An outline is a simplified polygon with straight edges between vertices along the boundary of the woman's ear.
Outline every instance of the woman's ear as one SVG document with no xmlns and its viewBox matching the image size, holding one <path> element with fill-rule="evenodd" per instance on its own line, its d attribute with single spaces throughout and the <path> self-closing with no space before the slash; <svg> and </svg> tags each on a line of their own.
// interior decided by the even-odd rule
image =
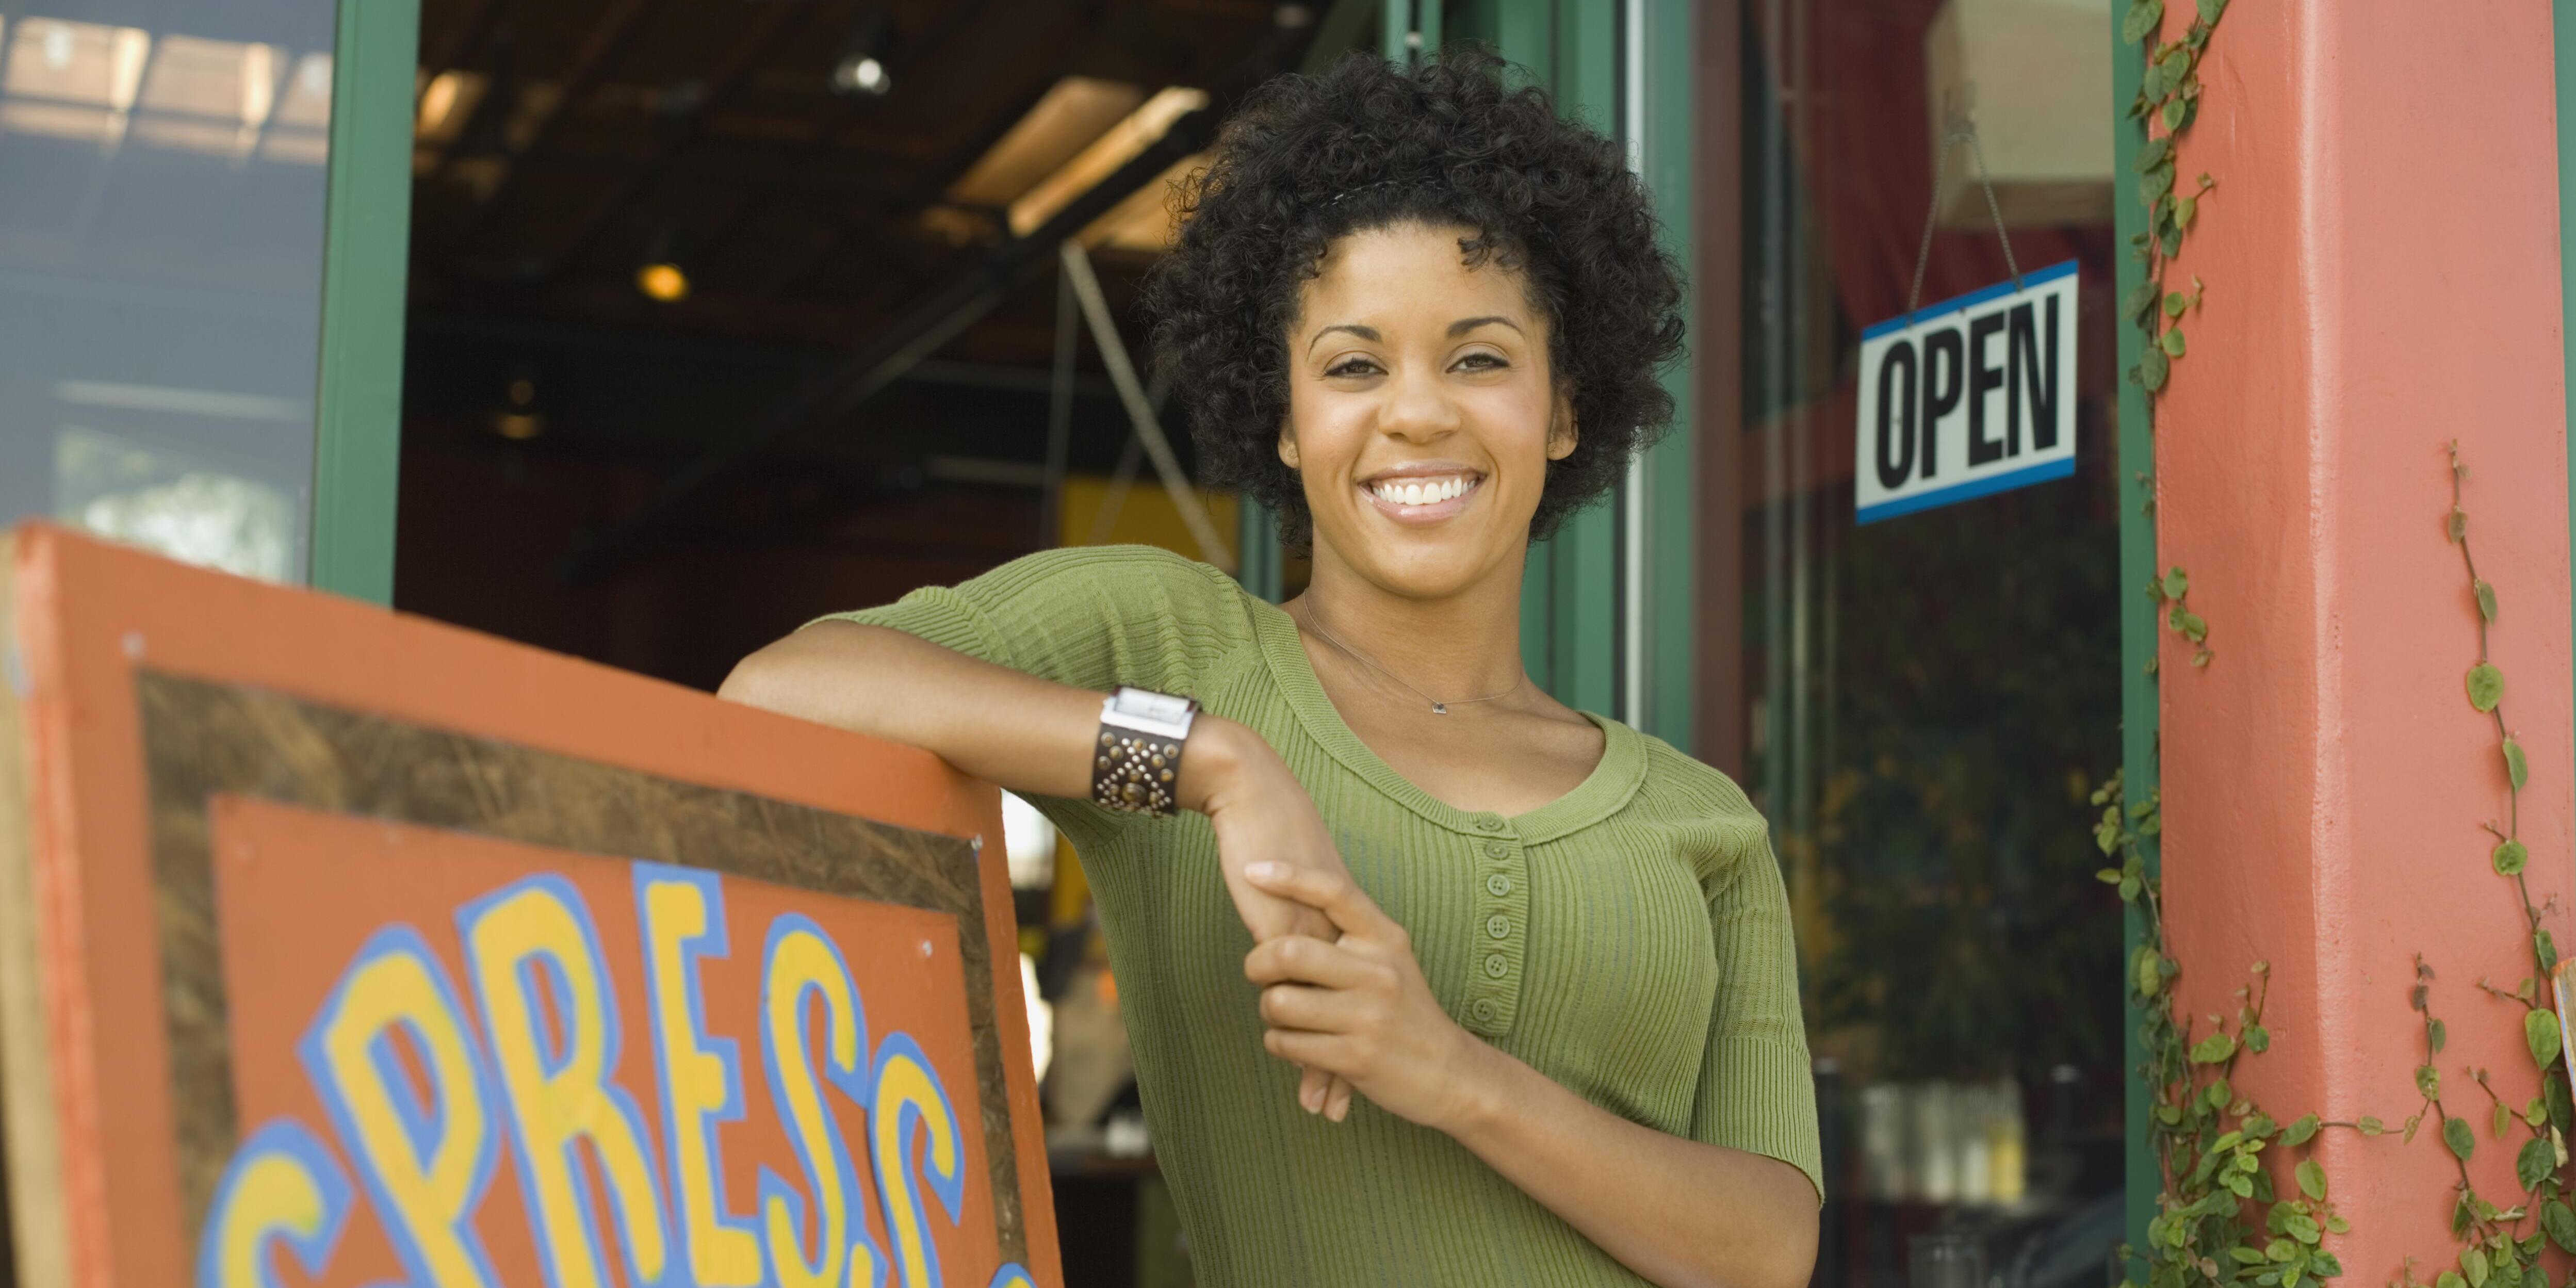
<svg viewBox="0 0 2576 1288">
<path fill-rule="evenodd" d="M 1570 396 L 1560 392 L 1553 412 L 1547 442 L 1547 458 L 1552 461 L 1564 459 L 1574 451 L 1579 441 L 1579 432 Z"/>
<path fill-rule="evenodd" d="M 1276 441 L 1277 452 L 1280 460 L 1291 470 L 1300 468 L 1300 456 L 1292 427 L 1284 419 Z"/>
</svg>

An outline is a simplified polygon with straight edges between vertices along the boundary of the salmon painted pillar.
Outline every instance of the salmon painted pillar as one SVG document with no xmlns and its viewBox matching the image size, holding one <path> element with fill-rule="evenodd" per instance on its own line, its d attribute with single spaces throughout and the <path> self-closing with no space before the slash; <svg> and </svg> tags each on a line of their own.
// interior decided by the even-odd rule
<svg viewBox="0 0 2576 1288">
<path fill-rule="evenodd" d="M 2270 962 L 2270 1053 L 2241 1061 L 2236 1082 L 2277 1118 L 2386 1119 L 2387 1137 L 2327 1132 L 2318 1154 L 2352 1232 L 2334 1245 L 2354 1286 L 2391 1281 L 2411 1254 L 2424 1281 L 2453 1262 L 2447 1224 L 2457 1173 L 2433 1128 L 2401 1144 L 2394 1127 L 2415 1110 L 2423 1031 L 2407 1000 L 2419 951 L 2438 974 L 2430 997 L 2450 1036 L 2439 1065 L 2449 1106 L 2477 1125 L 2476 1185 L 2500 1204 L 2514 1201 L 2513 1141 L 2490 1136 L 2491 1105 L 2463 1071 L 2482 1065 L 2517 1108 L 2537 1091 L 2517 1005 L 2480 992 L 2480 977 L 2509 990 L 2532 972 L 2512 885 L 2491 871 L 2485 822 L 2504 822 L 2509 790 L 2495 726 L 2468 706 L 2462 677 L 2478 657 L 2478 621 L 2459 549 L 2444 538 L 2452 486 L 2444 444 L 2456 438 L 2471 471 L 2464 493 L 2473 553 L 2502 601 L 2490 654 L 2507 679 L 2502 708 L 2531 765 L 2520 813 L 2532 887 L 2561 946 L 2575 950 L 2568 507 L 2551 14 L 2543 3 L 2421 4 L 2390 0 L 2235 0 L 2209 43 L 2200 118 L 2179 145 L 2178 189 L 2215 178 L 2167 284 L 2207 283 L 2204 303 L 2181 319 L 2191 343 L 2158 407 L 2155 489 L 2161 563 L 2184 566 L 2215 659 L 2195 670 L 2189 644 L 2164 632 L 2160 655 L 2165 890 L 2186 1011 L 2202 1033 L 2258 959 Z M 2179 37 L 2194 5 L 2167 0 L 2167 38 Z"/>
</svg>

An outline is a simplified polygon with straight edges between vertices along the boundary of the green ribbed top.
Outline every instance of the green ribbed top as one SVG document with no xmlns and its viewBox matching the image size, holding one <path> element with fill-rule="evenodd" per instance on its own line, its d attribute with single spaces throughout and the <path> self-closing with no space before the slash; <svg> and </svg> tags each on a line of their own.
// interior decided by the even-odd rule
<svg viewBox="0 0 2576 1288">
<path fill-rule="evenodd" d="M 1786 895 L 1762 820 L 1732 780 L 1656 739 L 1587 712 L 1607 737 L 1601 764 L 1569 795 L 1517 817 L 1454 810 L 1399 776 L 1349 731 L 1322 689 L 1287 613 L 1242 591 L 1223 571 L 1150 547 L 1088 547 L 1030 555 L 954 588 L 931 588 L 843 619 L 894 628 L 1023 672 L 1091 690 L 1126 684 L 1183 694 L 1261 734 L 1307 788 L 1360 885 L 1407 930 L 1431 989 L 1460 1025 L 1603 1108 L 1650 1128 L 1789 1161 L 1821 1186 L 1817 1129 Z M 1252 945 L 1221 880 L 1213 834 L 1202 815 L 1150 820 L 1063 798 L 1034 801 L 1077 847 L 1098 904 L 1152 1139 L 1188 1234 L 1199 1282 L 1213 1286 L 1454 1284 L 1627 1285 L 1644 1282 L 1445 1134 L 1384 1113 L 1360 1098 L 1339 1125 L 1297 1108 L 1294 1069 L 1267 1054 L 1243 960 Z"/>
</svg>

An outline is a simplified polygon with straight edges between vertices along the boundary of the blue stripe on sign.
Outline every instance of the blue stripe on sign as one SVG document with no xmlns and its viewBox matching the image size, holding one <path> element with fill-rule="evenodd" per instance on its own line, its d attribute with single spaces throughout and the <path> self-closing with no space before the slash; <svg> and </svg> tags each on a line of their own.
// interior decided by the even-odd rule
<svg viewBox="0 0 2576 1288">
<path fill-rule="evenodd" d="M 2009 279 L 1867 327 L 1861 335 L 1864 341 L 1905 328 L 1946 313 L 1962 310 L 1998 297 L 2051 282 L 2077 272 L 2078 261 L 2071 259 L 2023 275 L 2019 285 Z"/>
<path fill-rule="evenodd" d="M 2068 477 L 2074 473 L 2075 463 L 2071 456 L 2029 467 L 1987 476 L 1936 490 L 1904 497 L 1856 510 L 1855 524 L 1865 524 L 2038 483 Z"/>
</svg>

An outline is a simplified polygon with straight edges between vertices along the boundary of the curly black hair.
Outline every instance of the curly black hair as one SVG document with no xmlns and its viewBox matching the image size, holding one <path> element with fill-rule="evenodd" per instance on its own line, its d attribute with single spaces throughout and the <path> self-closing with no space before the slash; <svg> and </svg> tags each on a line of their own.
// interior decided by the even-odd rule
<svg viewBox="0 0 2576 1288">
<path fill-rule="evenodd" d="M 1571 455 L 1551 465 L 1530 532 L 1534 541 L 1610 490 L 1634 455 L 1668 428 L 1675 407 L 1657 372 L 1682 352 L 1681 274 L 1660 245 L 1651 197 L 1613 140 L 1559 115 L 1543 89 L 1507 87 L 1502 60 L 1467 48 L 1407 70 L 1362 52 L 1345 56 L 1319 75 L 1283 75 L 1252 92 L 1220 132 L 1211 164 L 1184 181 L 1175 201 L 1183 220 L 1175 248 L 1156 265 L 1145 286 L 1155 357 L 1196 445 L 1202 482 L 1240 490 L 1271 507 L 1290 546 L 1308 544 L 1311 520 L 1298 476 L 1275 451 L 1288 404 L 1288 338 L 1307 282 L 1334 241 L 1352 232 L 1408 222 L 1474 229 L 1459 242 L 1466 262 L 1518 269 L 1549 320 L 1552 375 L 1569 392 L 1580 436 Z"/>
</svg>

